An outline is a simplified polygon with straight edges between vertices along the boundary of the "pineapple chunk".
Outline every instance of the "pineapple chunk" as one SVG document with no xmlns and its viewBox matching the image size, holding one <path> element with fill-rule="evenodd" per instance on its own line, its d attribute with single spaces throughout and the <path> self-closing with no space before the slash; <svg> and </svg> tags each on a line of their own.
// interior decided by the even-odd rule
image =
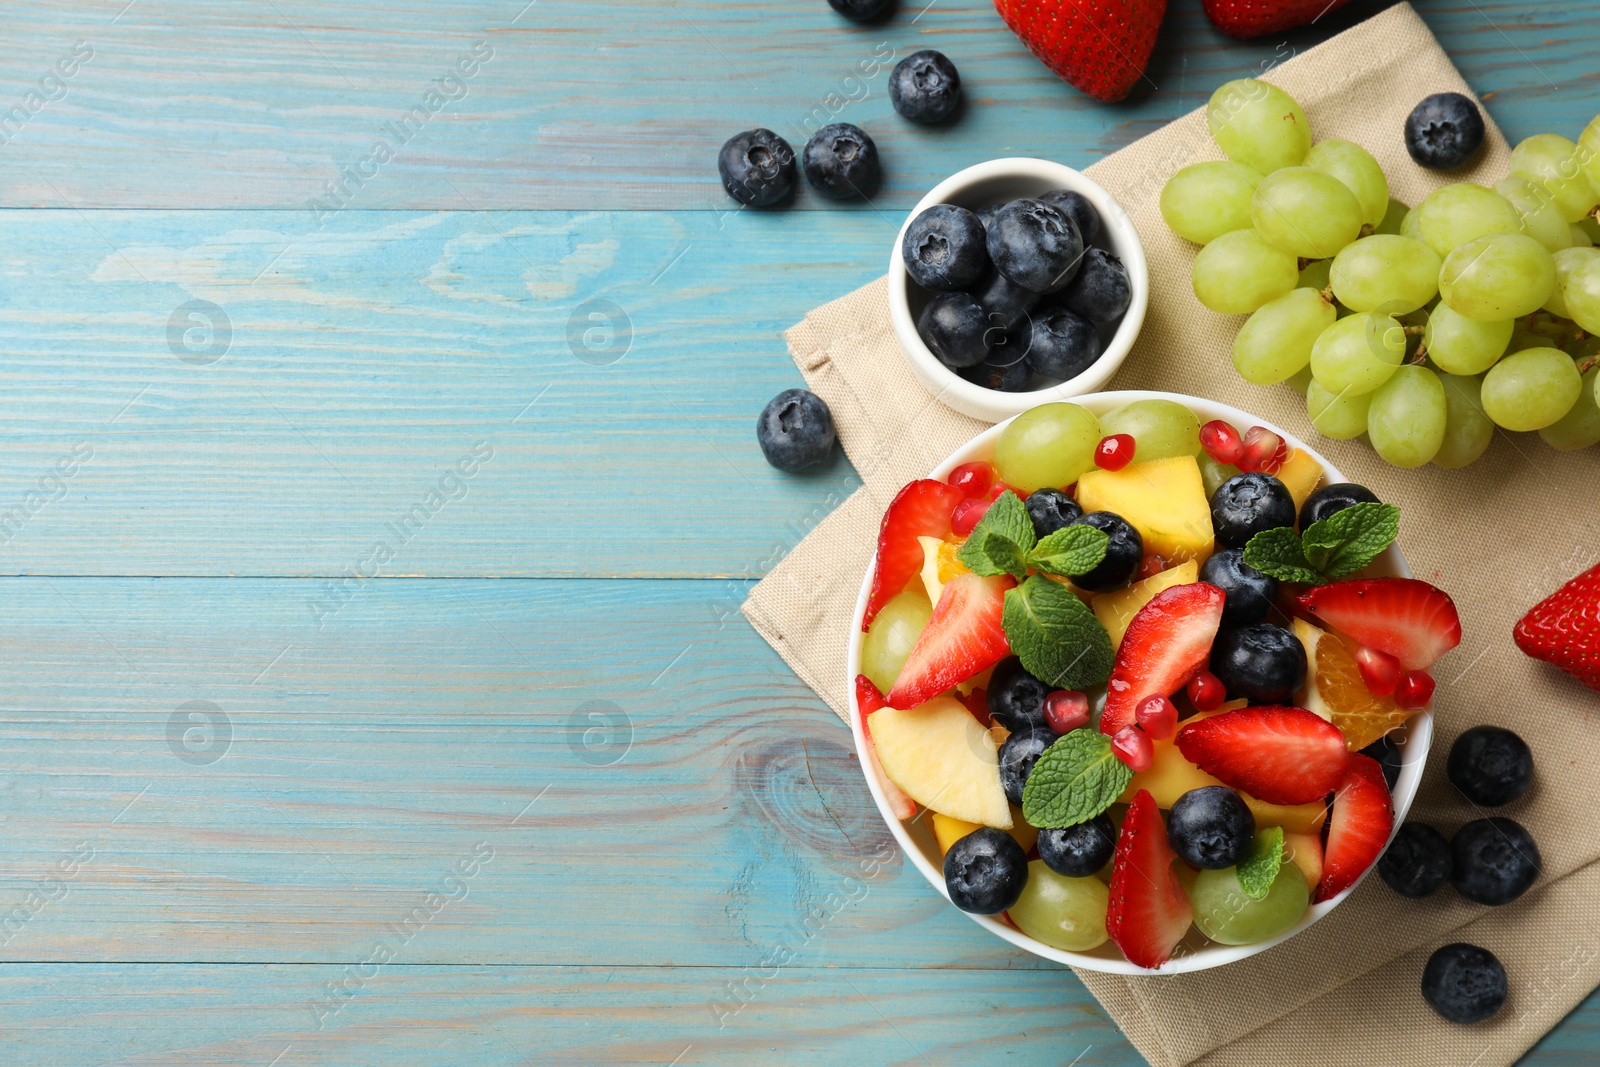
<svg viewBox="0 0 1600 1067">
<path fill-rule="evenodd" d="M 1140 532 L 1146 553 L 1157 553 L 1174 564 L 1190 560 L 1202 564 L 1214 550 L 1214 535 L 1209 504 L 1197 461 L 1193 456 L 1179 456 L 1132 464 L 1116 472 L 1094 469 L 1083 474 L 1078 481 L 1078 503 L 1087 511 L 1111 511 L 1128 521 Z"/>
<path fill-rule="evenodd" d="M 1304 450 L 1296 449 L 1290 451 L 1285 461 L 1275 476 L 1290 491 L 1297 514 L 1306 499 L 1322 479 L 1323 471 L 1321 465 Z"/>
<path fill-rule="evenodd" d="M 937 697 L 912 709 L 883 708 L 869 715 L 867 723 L 885 774 L 916 802 L 927 808 L 959 820 L 1010 830 L 1014 820 L 1000 780 L 997 745 L 991 733 L 977 721 L 962 703 L 952 697 Z"/>
<path fill-rule="evenodd" d="M 1199 564 L 1189 560 L 1122 589 L 1097 595 L 1092 599 L 1092 610 L 1109 634 L 1114 649 L 1118 647 L 1134 615 L 1161 591 L 1173 586 L 1198 582 Z"/>
<path fill-rule="evenodd" d="M 1323 870 L 1323 850 L 1319 833 L 1308 833 L 1291 832 L 1286 829 L 1283 843 L 1286 858 L 1299 866 L 1309 886 L 1315 887 L 1321 882 Z"/>
<path fill-rule="evenodd" d="M 932 826 L 941 856 L 945 855 L 957 841 L 980 828 L 980 824 L 952 818 L 934 811 L 931 815 Z M 1026 853 L 1033 848 L 1037 840 L 1038 830 L 1025 822 L 1018 807 L 1012 806 L 1013 825 L 1008 831 Z"/>
<path fill-rule="evenodd" d="M 1296 705 L 1309 710 L 1327 720 L 1332 721 L 1332 712 L 1319 690 L 1316 675 L 1317 651 L 1320 641 L 1326 636 L 1323 630 L 1296 616 L 1292 621 L 1293 632 L 1304 648 L 1308 665 L 1305 678 L 1296 696 Z"/>
</svg>

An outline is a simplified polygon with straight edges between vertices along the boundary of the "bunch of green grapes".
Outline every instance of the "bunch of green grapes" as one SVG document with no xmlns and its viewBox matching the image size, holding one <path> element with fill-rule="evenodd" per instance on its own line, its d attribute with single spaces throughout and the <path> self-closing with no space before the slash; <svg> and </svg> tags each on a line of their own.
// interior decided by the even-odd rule
<svg viewBox="0 0 1600 1067">
<path fill-rule="evenodd" d="M 1339 439 L 1365 438 L 1384 460 L 1397 466 L 1465 467 L 1485 452 L 1497 429 L 1538 433 L 1550 447 L 1567 452 L 1600 443 L 1600 226 L 1600 116 L 1574 142 L 1553 133 L 1531 136 L 1513 150 L 1509 175 L 1491 188 L 1463 181 L 1438 188 L 1413 209 L 1391 198 L 1381 166 L 1361 146 L 1342 140 L 1313 141 L 1303 109 L 1283 90 L 1251 78 L 1221 85 L 1206 108 L 1209 130 L 1228 159 L 1186 166 L 1161 191 L 1160 212 L 1175 234 L 1202 246 L 1193 263 L 1193 287 L 1201 303 L 1214 312 L 1248 316 L 1236 334 L 1232 358 L 1239 375 L 1255 385 L 1289 384 L 1305 396 L 1309 420 L 1320 434 Z"/>
</svg>

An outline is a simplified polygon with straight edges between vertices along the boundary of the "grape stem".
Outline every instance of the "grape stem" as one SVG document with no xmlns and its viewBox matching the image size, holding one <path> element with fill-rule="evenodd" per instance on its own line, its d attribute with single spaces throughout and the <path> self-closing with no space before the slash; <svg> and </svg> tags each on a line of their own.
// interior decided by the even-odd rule
<svg viewBox="0 0 1600 1067">
<path fill-rule="evenodd" d="M 1577 369 L 1580 375 L 1586 374 L 1590 370 L 1597 366 L 1600 366 L 1600 354 L 1592 355 L 1582 360 L 1577 363 Z"/>
</svg>

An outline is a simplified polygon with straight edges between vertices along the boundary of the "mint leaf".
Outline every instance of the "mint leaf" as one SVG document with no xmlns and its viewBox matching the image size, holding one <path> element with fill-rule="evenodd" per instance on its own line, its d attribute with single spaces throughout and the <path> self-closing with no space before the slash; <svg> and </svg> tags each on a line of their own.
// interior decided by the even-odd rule
<svg viewBox="0 0 1600 1067">
<path fill-rule="evenodd" d="M 1023 817 L 1030 825 L 1040 828 L 1065 828 L 1093 819 L 1118 799 L 1133 776 L 1133 771 L 1115 755 L 1109 738 L 1094 728 L 1082 727 L 1060 737 L 1041 754 L 1028 777 L 1023 793 Z"/>
<path fill-rule="evenodd" d="M 992 577 L 1007 573 L 1020 580 L 1027 576 L 1027 552 L 1035 546 L 1036 537 L 1031 520 L 1022 502 L 1014 493 L 1007 491 L 993 502 L 957 553 L 957 558 L 976 574 Z"/>
<path fill-rule="evenodd" d="M 1069 588 L 1037 574 L 1005 593 L 1002 622 L 1009 645 L 1028 671 L 1054 688 L 1085 691 L 1104 684 L 1109 678 L 1114 656 L 1107 630 Z"/>
<path fill-rule="evenodd" d="M 1085 574 L 1104 560 L 1109 540 L 1108 534 L 1096 527 L 1074 523 L 1048 535 L 1038 543 L 1028 557 L 1029 564 L 1038 570 L 1063 577 Z"/>
<path fill-rule="evenodd" d="M 1236 867 L 1237 878 L 1245 894 L 1255 900 L 1262 900 L 1267 896 L 1284 860 L 1284 834 L 1281 827 L 1272 827 L 1256 834 L 1249 854 Z"/>
<path fill-rule="evenodd" d="M 1290 526 L 1260 531 L 1250 539 L 1244 550 L 1243 563 L 1280 581 L 1288 581 L 1319 585 L 1322 580 L 1318 572 L 1311 567 L 1305 557 L 1300 538 Z"/>
<path fill-rule="evenodd" d="M 1342 510 L 1310 526 L 1302 535 L 1303 551 L 1308 562 L 1328 579 L 1338 579 L 1359 571 L 1385 550 L 1396 538 L 1399 528 L 1399 509 L 1391 504 L 1364 502 Z"/>
</svg>

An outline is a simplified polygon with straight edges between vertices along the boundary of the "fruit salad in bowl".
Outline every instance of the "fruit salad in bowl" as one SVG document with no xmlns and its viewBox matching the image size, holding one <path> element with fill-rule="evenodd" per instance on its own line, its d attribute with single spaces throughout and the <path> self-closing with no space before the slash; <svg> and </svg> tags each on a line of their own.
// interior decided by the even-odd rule
<svg viewBox="0 0 1600 1067">
<path fill-rule="evenodd" d="M 1411 576 L 1396 543 L 1400 513 L 1278 428 L 1225 405 L 1175 394 L 1120 391 L 1038 406 L 982 433 L 890 503 L 854 615 L 848 660 L 854 740 L 877 805 L 915 867 L 955 905 L 998 936 L 1052 961 L 1123 974 L 1201 971 L 1254 954 L 1303 930 L 1342 901 L 1377 860 L 1411 804 L 1431 742 L 1432 664 L 1460 641 L 1460 620 L 1448 594 Z"/>
</svg>

